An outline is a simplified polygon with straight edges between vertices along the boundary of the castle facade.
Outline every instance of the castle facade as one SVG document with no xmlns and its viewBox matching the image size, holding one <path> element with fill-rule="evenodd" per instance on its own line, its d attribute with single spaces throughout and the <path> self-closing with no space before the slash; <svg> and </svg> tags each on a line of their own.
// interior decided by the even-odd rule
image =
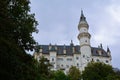
<svg viewBox="0 0 120 80">
<path fill-rule="evenodd" d="M 45 45 L 40 45 L 36 46 L 36 49 L 34 54 L 33 54 L 36 60 L 37 59 L 39 61 L 41 57 L 42 56 L 43 56 L 47 59 L 48 59 L 51 64 L 53 65 L 52 70 L 58 70 L 60 69 L 63 70 L 66 74 L 71 66 L 75 66 L 81 70 L 82 71 L 83 71 L 85 67 L 86 67 L 88 63 L 92 61 L 95 62 L 102 62 L 106 64 L 111 64 L 111 53 L 108 47 L 107 50 L 104 50 L 102 46 L 102 44 L 98 47 L 92 47 L 90 43 L 91 35 L 88 31 L 89 30 L 89 26 L 86 20 L 86 18 L 83 13 L 83 11 L 81 11 L 80 22 L 79 20 L 78 28 L 79 32 L 78 37 L 77 35 L 80 44 L 78 45 L 74 45 L 72 41 L 71 41 L 70 45 L 51 45 L 53 44 Z"/>
</svg>

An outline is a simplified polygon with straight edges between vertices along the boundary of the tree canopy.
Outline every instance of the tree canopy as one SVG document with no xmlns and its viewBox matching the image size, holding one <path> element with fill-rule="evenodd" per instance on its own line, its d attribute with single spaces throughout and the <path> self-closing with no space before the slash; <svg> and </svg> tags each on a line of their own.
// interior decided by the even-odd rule
<svg viewBox="0 0 120 80">
<path fill-rule="evenodd" d="M 115 73 L 112 68 L 112 66 L 102 63 L 98 62 L 100 63 L 89 63 L 87 67 L 85 67 L 85 69 L 82 74 L 82 76 L 83 80 L 120 80 L 120 79 L 117 78 Z"/>
<path fill-rule="evenodd" d="M 70 78 L 70 80 L 79 80 L 81 76 L 80 70 L 74 66 L 71 66 L 69 70 L 68 75 Z"/>
<path fill-rule="evenodd" d="M 0 79 L 3 80 L 34 80 L 39 77 L 38 76 L 37 72 L 36 67 L 34 64 L 35 62 L 32 56 L 28 54 L 26 54 L 25 50 L 32 50 L 34 49 L 35 41 L 32 36 L 33 31 L 34 32 L 37 32 L 36 25 L 37 27 L 37 22 L 34 17 L 34 14 L 30 13 L 30 5 L 29 7 L 30 1 L 28 0 L 0 0 L 0 66 Z"/>
<path fill-rule="evenodd" d="M 37 27 L 37 22 L 34 17 L 34 14 L 30 14 L 30 5 L 29 7 L 30 1 L 28 0 L 1 0 L 0 3 L 0 17 L 1 15 L 0 22 L 0 40 L 4 40 L 11 41 L 11 43 L 15 44 L 21 48 L 21 50 L 33 50 L 33 46 L 35 45 L 35 42 L 32 36 L 33 31 L 34 32 L 37 32 L 36 25 Z"/>
<path fill-rule="evenodd" d="M 52 80 L 69 80 L 69 78 L 68 78 L 66 74 L 65 76 L 65 73 L 63 71 L 59 70 L 57 71 L 55 71 L 54 75 L 54 79 Z"/>
</svg>

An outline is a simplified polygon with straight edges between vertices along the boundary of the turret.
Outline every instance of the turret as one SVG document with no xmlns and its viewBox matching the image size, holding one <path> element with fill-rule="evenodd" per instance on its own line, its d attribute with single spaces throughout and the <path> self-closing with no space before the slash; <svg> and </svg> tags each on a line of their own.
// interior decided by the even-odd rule
<svg viewBox="0 0 120 80">
<path fill-rule="evenodd" d="M 88 33 L 89 26 L 86 20 L 86 17 L 84 15 L 82 10 L 81 9 L 81 13 L 80 20 L 78 26 L 79 33 L 78 37 L 80 44 L 81 60 L 81 70 L 83 71 L 85 66 L 91 61 L 91 49 L 90 40 L 91 36 L 89 32 Z"/>
<path fill-rule="evenodd" d="M 90 46 L 90 40 L 91 36 L 88 32 L 89 26 L 86 20 L 86 16 L 85 18 L 82 10 L 81 12 L 81 15 L 80 20 L 78 26 L 79 33 L 78 38 L 80 42 L 80 46 L 86 45 Z"/>
<path fill-rule="evenodd" d="M 107 53 L 110 58 L 111 58 L 111 52 L 108 46 L 107 49 Z"/>
</svg>

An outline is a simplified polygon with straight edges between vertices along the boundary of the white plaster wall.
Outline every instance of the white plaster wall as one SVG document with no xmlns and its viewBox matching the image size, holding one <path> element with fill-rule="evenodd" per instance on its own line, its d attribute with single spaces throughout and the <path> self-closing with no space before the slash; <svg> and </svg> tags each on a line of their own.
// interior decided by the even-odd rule
<svg viewBox="0 0 120 80">
<path fill-rule="evenodd" d="M 49 60 L 50 58 L 50 62 L 53 66 L 53 69 L 51 70 L 56 70 L 57 69 L 56 66 L 56 54 L 58 54 L 54 51 L 53 51 L 51 53 L 50 51 L 50 56 Z M 53 59 L 55 60 L 52 60 Z"/>
<path fill-rule="evenodd" d="M 48 58 L 46 59 L 50 60 L 50 55 L 48 54 L 41 54 L 45 57 L 43 58 Z"/>
<path fill-rule="evenodd" d="M 81 54 L 81 61 L 80 70 L 83 71 L 85 67 L 86 67 L 89 62 L 91 62 L 91 57 L 88 57 L 86 54 L 84 58 Z"/>
<path fill-rule="evenodd" d="M 84 67 L 88 66 L 87 65 L 91 60 L 91 47 L 89 46 L 83 46 L 80 48 L 81 54 L 81 71 L 85 70 L 84 69 Z"/>
<path fill-rule="evenodd" d="M 90 39 L 86 37 L 82 37 L 80 40 L 80 45 L 89 44 L 90 46 Z M 87 42 L 86 43 L 86 41 L 87 41 Z"/>
<path fill-rule="evenodd" d="M 62 56 L 57 56 L 57 59 L 60 58 L 64 59 L 62 60 L 57 60 L 57 65 L 60 65 L 60 67 L 63 67 L 61 66 L 62 64 L 65 69 L 66 68 L 67 68 L 66 64 L 67 65 L 70 67 L 72 64 L 73 66 L 73 60 L 74 62 L 73 56 L 69 56 L 63 55 L 64 56 L 60 55 Z M 69 59 L 67 58 L 72 59 L 71 61 L 66 59 Z"/>
<path fill-rule="evenodd" d="M 85 55 L 86 58 L 91 57 L 91 47 L 89 46 L 83 46 L 80 48 L 81 54 L 81 56 Z"/>
<path fill-rule="evenodd" d="M 78 68 L 80 68 L 81 64 L 80 59 L 80 57 L 81 59 L 80 54 L 74 54 L 74 66 L 76 66 Z M 78 59 L 77 60 L 77 58 L 78 58 Z M 77 64 L 78 64 L 79 65 L 77 65 Z"/>
<path fill-rule="evenodd" d="M 96 63 L 98 58 L 99 60 L 99 62 L 103 62 L 103 63 L 111 65 L 111 61 L 109 57 L 105 57 L 97 56 L 92 56 L 93 59 Z M 106 63 L 106 61 L 107 59 L 108 63 Z"/>
<path fill-rule="evenodd" d="M 51 69 L 54 70 L 58 70 L 62 68 L 66 69 L 64 71 L 67 75 L 67 71 L 68 72 L 70 67 L 72 66 L 76 66 L 78 68 L 82 71 L 84 70 L 84 69 L 87 65 L 92 59 L 93 59 L 96 63 L 98 58 L 99 60 L 99 61 L 104 63 L 109 64 L 111 65 L 111 61 L 109 57 L 105 57 L 95 56 L 91 56 L 91 51 L 90 47 L 86 46 L 85 46 L 81 48 L 81 54 L 75 54 L 72 56 L 60 55 L 56 55 L 56 52 L 52 52 L 49 54 L 42 54 L 43 56 L 49 60 L 51 61 L 49 62 L 54 62 L 55 63 L 53 68 Z M 39 55 L 35 55 L 38 60 L 40 59 L 40 56 Z M 58 58 L 62 58 L 64 60 L 58 60 Z M 68 58 L 72 59 L 72 61 L 67 60 Z M 54 61 L 52 61 L 52 58 L 54 58 Z M 108 63 L 106 63 L 106 60 L 108 60 Z M 78 62 L 79 66 L 79 68 L 77 65 Z M 75 58 L 78 57 L 78 59 Z M 58 64 L 59 66 L 60 67 L 57 66 Z M 62 64 L 63 66 L 64 67 L 61 66 Z M 84 54 L 84 58 L 83 56 Z"/>
</svg>

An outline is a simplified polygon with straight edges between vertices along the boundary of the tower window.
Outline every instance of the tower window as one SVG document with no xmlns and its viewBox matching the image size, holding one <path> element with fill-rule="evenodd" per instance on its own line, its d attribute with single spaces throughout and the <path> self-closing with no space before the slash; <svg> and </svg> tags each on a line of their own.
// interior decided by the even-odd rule
<svg viewBox="0 0 120 80">
<path fill-rule="evenodd" d="M 106 60 L 106 64 L 107 63 L 110 61 Z"/>
</svg>

